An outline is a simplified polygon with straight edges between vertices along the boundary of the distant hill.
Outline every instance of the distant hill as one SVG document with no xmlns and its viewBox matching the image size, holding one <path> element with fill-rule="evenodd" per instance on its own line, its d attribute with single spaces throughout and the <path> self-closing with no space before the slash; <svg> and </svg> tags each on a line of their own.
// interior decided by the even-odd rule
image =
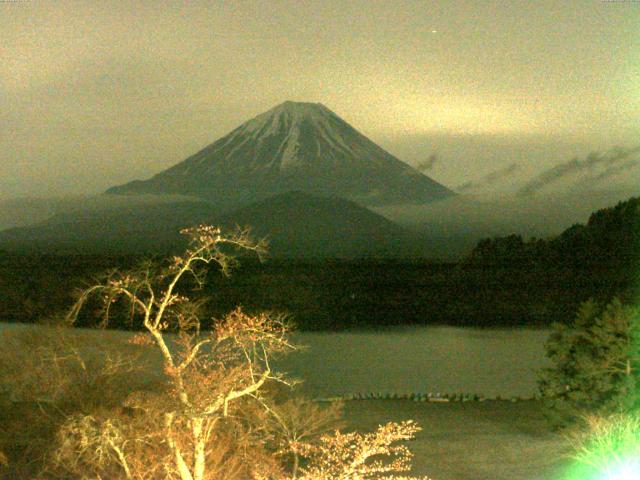
<svg viewBox="0 0 640 480">
<path fill-rule="evenodd" d="M 253 236 L 257 238 L 267 237 L 269 241 L 269 254 L 275 257 L 298 258 L 354 258 L 374 256 L 395 256 L 404 254 L 412 243 L 404 230 L 385 218 L 353 202 L 335 197 L 329 198 L 298 192 L 288 192 L 242 208 L 234 212 L 222 214 L 208 201 L 187 201 L 121 206 L 117 209 L 83 210 L 57 215 L 38 225 L 0 231 L 0 249 L 19 252 L 57 253 L 126 254 L 148 253 L 159 254 L 181 250 L 185 245 L 184 238 L 178 233 L 181 228 L 202 223 L 219 225 L 232 229 L 238 226 L 251 228 Z"/>
<path fill-rule="evenodd" d="M 390 154 L 360 133 L 322 104 L 295 102 L 285 102 L 243 124 L 225 136 L 178 164 L 144 181 L 139 180 L 110 188 L 106 193 L 132 195 L 147 194 L 181 194 L 201 197 L 229 210 L 290 191 L 298 191 L 328 197 L 340 197 L 355 201 L 362 205 L 422 204 L 454 195 L 452 191 Z"/>
<path fill-rule="evenodd" d="M 84 201 L 88 197 L 82 196 L 69 196 L 56 198 L 34 197 L 12 198 L 0 200 L 0 230 L 31 225 L 43 222 L 58 213 L 71 210 L 74 205 Z"/>
<path fill-rule="evenodd" d="M 403 229 L 387 219 L 360 206 L 354 202 L 335 197 L 327 198 L 300 192 L 288 192 L 245 207 L 219 218 L 218 223 L 230 227 L 237 225 L 251 225 L 255 237 L 268 237 L 270 254 L 278 257 L 301 258 L 351 258 L 367 256 L 395 256 L 402 253 L 406 247 L 407 234 Z"/>
</svg>

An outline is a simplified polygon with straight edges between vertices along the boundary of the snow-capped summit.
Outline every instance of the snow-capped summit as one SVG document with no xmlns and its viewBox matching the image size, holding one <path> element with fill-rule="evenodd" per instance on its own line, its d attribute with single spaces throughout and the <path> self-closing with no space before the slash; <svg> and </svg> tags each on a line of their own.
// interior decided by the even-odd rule
<svg viewBox="0 0 640 480">
<path fill-rule="evenodd" d="M 365 205 L 376 205 L 396 203 L 423 203 L 451 195 L 451 191 L 391 155 L 356 130 L 322 104 L 287 101 L 253 118 L 191 157 L 145 181 L 136 181 L 109 189 L 108 193 L 126 194 L 141 193 L 175 193 L 200 196 L 214 201 L 224 207 L 233 207 L 281 193 L 294 190 L 329 196 L 345 197 Z"/>
</svg>

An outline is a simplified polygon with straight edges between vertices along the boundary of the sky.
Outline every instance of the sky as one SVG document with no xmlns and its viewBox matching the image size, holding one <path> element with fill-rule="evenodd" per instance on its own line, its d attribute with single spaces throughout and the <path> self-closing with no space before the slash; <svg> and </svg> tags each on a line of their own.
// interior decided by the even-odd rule
<svg viewBox="0 0 640 480">
<path fill-rule="evenodd" d="M 180 161 L 225 134 L 243 122 L 285 100 L 320 102 L 386 149 L 446 185 L 461 191 L 488 188 L 519 190 L 553 168 L 570 173 L 581 169 L 561 166 L 577 156 L 579 166 L 611 166 L 586 159 L 588 152 L 640 145 L 640 2 L 631 0 L 445 1 L 358 0 L 286 1 L 132 1 L 0 0 L 0 198 L 96 193 L 116 184 L 148 177 Z M 640 179 L 640 169 L 630 161 L 616 163 L 618 179 Z"/>
</svg>

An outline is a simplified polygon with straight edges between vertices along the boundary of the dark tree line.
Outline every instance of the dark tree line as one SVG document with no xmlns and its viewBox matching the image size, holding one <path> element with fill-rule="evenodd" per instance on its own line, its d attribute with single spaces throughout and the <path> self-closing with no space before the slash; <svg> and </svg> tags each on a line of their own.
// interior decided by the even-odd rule
<svg viewBox="0 0 640 480">
<path fill-rule="evenodd" d="M 556 237 L 548 239 L 532 239 L 525 241 L 519 234 L 480 240 L 466 261 L 467 265 L 500 266 L 527 265 L 533 267 L 548 268 L 574 268 L 582 270 L 603 270 L 628 272 L 636 269 L 640 260 L 640 196 L 620 203 L 613 207 L 599 210 L 592 214 L 586 224 L 577 224 L 569 228 Z"/>
</svg>

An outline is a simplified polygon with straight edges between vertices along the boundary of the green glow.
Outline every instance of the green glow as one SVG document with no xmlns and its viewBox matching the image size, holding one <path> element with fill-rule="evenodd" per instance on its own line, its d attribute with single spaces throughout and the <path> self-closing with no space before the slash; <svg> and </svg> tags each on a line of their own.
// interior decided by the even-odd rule
<svg viewBox="0 0 640 480">
<path fill-rule="evenodd" d="M 609 459 L 609 464 L 596 466 L 590 465 L 585 465 L 580 462 L 575 463 L 561 480 L 640 480 L 640 459 L 636 456 L 629 458 L 622 458 L 618 457 L 614 454 Z"/>
<path fill-rule="evenodd" d="M 612 465 L 603 472 L 602 480 L 625 480 L 640 479 L 640 465 L 638 458 L 614 459 L 612 461 Z"/>
<path fill-rule="evenodd" d="M 615 415 L 607 419 L 599 418 L 592 418 L 587 420 L 587 432 L 579 434 L 573 437 L 575 463 L 563 480 L 640 480 L 640 416 L 632 414 L 626 415 Z"/>
</svg>

